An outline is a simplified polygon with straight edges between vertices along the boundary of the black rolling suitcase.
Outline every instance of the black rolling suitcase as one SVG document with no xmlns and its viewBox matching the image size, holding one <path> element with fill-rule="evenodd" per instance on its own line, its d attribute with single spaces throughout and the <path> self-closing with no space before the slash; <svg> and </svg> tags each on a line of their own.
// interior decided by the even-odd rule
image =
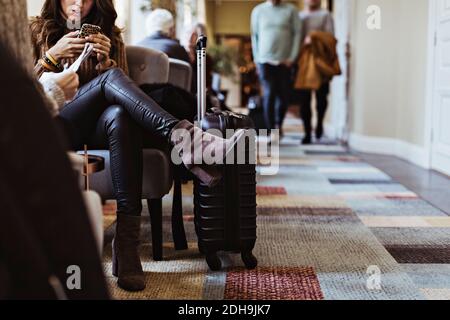
<svg viewBox="0 0 450 320">
<path fill-rule="evenodd" d="M 220 270 L 222 265 L 217 253 L 221 251 L 240 253 L 245 266 L 249 269 L 257 268 L 257 260 L 252 254 L 256 241 L 256 223 L 257 217 L 256 206 L 256 167 L 250 156 L 254 150 L 249 150 L 255 146 L 247 140 L 246 145 L 247 150 L 244 164 L 224 164 L 221 169 L 223 173 L 223 180 L 215 187 L 211 188 L 201 183 L 198 179 L 194 179 L 194 203 L 195 227 L 198 238 L 199 251 L 206 256 L 206 261 L 211 270 Z M 197 44 L 198 74 L 198 120 L 204 130 L 213 129 L 219 129 L 225 138 L 226 129 L 249 129 L 253 127 L 252 121 L 246 116 L 225 111 L 219 112 L 206 113 L 205 59 L 207 37 L 201 36 Z M 237 152 L 235 152 L 235 160 L 237 160 Z"/>
</svg>

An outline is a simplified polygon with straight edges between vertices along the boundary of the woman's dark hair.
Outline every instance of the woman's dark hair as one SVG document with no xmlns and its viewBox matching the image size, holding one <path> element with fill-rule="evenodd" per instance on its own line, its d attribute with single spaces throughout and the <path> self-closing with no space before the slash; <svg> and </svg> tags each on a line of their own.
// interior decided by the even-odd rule
<svg viewBox="0 0 450 320">
<path fill-rule="evenodd" d="M 67 30 L 67 21 L 63 14 L 63 10 L 61 6 L 61 0 L 46 0 L 42 8 L 40 16 L 32 21 L 31 28 L 37 28 L 40 30 L 34 30 L 37 35 L 37 45 L 51 47 L 64 36 Z M 114 44 L 115 40 L 120 36 L 121 31 L 115 24 L 117 18 L 117 14 L 112 0 L 95 0 L 92 8 L 88 15 L 82 20 L 82 24 L 85 23 L 93 24 L 101 27 L 104 34 L 110 38 Z"/>
</svg>

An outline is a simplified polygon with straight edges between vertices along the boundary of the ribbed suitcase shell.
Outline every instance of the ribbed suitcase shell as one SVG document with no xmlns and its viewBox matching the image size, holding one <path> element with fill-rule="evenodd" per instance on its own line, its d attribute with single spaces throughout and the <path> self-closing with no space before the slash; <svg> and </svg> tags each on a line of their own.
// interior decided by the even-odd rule
<svg viewBox="0 0 450 320">
<path fill-rule="evenodd" d="M 210 188 L 202 184 L 198 179 L 194 180 L 194 203 L 195 225 L 198 241 L 199 250 L 206 255 L 207 263 L 212 270 L 221 270 L 221 263 L 216 252 L 223 251 L 240 253 L 246 267 L 251 269 L 256 267 L 257 261 L 252 252 L 256 243 L 257 233 L 256 170 L 255 164 L 250 164 L 247 156 L 246 164 L 229 164 L 223 165 L 223 180 L 216 187 Z M 247 141 L 247 155 L 249 155 L 249 145 Z M 237 152 L 235 152 L 235 162 L 237 159 Z M 222 113 L 221 117 L 228 117 Z M 228 121 L 220 121 L 221 124 Z M 224 127 L 218 129 L 224 131 Z"/>
<path fill-rule="evenodd" d="M 249 162 L 250 154 L 255 154 L 255 150 L 248 150 L 252 145 L 247 141 L 246 164 L 231 164 L 223 165 L 223 181 L 213 189 L 202 184 L 198 179 L 194 179 L 194 204 L 195 226 L 198 239 L 199 250 L 206 255 L 206 260 L 211 270 L 221 270 L 221 262 L 217 254 L 218 251 L 228 251 L 240 253 L 247 268 L 251 269 L 257 267 L 257 259 L 253 256 L 252 251 L 256 242 L 256 171 L 255 164 Z M 207 38 L 201 34 L 197 42 L 197 52 L 198 116 L 203 130 L 214 129 L 219 129 L 225 138 L 227 129 L 236 129 L 255 128 L 249 117 L 229 112 L 220 112 L 206 113 L 206 56 Z M 238 152 L 234 152 L 236 161 Z"/>
</svg>

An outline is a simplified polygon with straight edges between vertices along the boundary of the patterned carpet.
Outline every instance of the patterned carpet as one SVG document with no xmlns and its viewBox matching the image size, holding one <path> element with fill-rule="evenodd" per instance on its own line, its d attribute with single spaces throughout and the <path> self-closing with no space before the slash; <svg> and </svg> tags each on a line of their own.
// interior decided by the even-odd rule
<svg viewBox="0 0 450 320">
<path fill-rule="evenodd" d="M 330 144 L 307 147 L 300 146 L 300 124 L 290 117 L 280 149 L 280 170 L 278 176 L 258 176 L 258 241 L 254 252 L 259 261 L 259 267 L 252 271 L 244 270 L 239 255 L 223 254 L 221 257 L 227 269 L 220 272 L 211 272 L 197 249 L 192 217 L 192 185 L 183 186 L 185 221 L 190 250 L 178 252 L 174 251 L 170 231 L 171 196 L 167 196 L 164 202 L 164 262 L 152 262 L 148 215 L 144 213 L 142 237 L 142 257 L 147 279 L 147 289 L 139 293 L 128 293 L 118 288 L 111 274 L 110 243 L 105 248 L 104 265 L 113 296 L 118 299 L 231 299 L 289 300 L 404 299 L 450 299 L 450 217 L 432 206 L 382 172 L 362 161 L 342 147 Z M 112 229 L 114 205 L 109 203 L 105 208 L 107 226 Z M 381 272 L 380 277 L 371 272 Z"/>
</svg>

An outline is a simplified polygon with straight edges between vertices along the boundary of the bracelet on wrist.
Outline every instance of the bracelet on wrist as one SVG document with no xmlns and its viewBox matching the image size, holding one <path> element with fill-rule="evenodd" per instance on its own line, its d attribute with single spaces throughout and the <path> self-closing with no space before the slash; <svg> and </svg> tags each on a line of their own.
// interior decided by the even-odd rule
<svg viewBox="0 0 450 320">
<path fill-rule="evenodd" d="M 39 61 L 41 64 L 47 71 L 52 72 L 57 72 L 58 70 L 51 64 L 47 63 L 44 59 L 40 59 Z"/>
<path fill-rule="evenodd" d="M 51 60 L 51 62 L 56 66 L 60 65 L 57 60 L 57 59 L 53 57 L 55 56 L 52 56 L 48 51 L 44 54 Z"/>
<path fill-rule="evenodd" d="M 48 64 L 54 67 L 56 70 L 60 71 L 64 70 L 63 69 L 60 63 L 58 63 L 54 57 L 50 54 L 47 52 L 46 52 L 43 57 L 43 60 Z"/>
</svg>

